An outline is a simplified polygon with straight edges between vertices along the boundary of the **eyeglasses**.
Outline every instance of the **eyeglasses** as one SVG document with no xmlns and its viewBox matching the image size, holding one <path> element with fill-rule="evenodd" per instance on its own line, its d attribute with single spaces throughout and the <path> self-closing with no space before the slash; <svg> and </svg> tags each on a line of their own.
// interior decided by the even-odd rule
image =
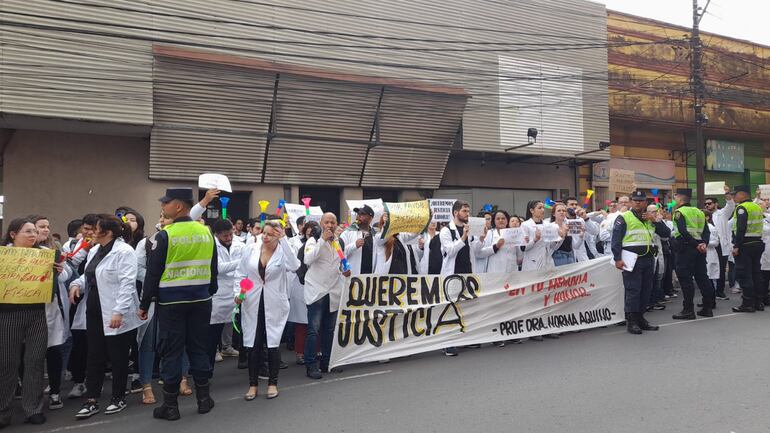
<svg viewBox="0 0 770 433">
<path fill-rule="evenodd" d="M 29 229 L 19 232 L 21 234 L 33 234 L 37 235 L 38 233 L 39 232 L 35 229 Z"/>
</svg>

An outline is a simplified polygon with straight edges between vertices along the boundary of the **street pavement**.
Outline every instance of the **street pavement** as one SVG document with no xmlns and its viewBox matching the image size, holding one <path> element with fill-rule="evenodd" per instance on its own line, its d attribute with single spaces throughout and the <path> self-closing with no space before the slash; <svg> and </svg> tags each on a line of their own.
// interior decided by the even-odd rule
<svg viewBox="0 0 770 433">
<path fill-rule="evenodd" d="M 479 349 L 463 349 L 459 357 L 449 358 L 437 352 L 395 360 L 389 363 L 346 366 L 342 372 L 325 375 L 319 382 L 304 378 L 304 368 L 293 364 L 293 354 L 284 351 L 283 360 L 292 361 L 290 368 L 279 373 L 280 396 L 273 400 L 265 400 L 266 383 L 261 384 L 259 399 L 249 402 L 242 400 L 248 384 L 246 370 L 237 370 L 234 358 L 216 365 L 212 393 L 217 405 L 209 415 L 196 414 L 194 397 L 181 398 L 182 420 L 173 422 L 152 419 L 150 407 L 142 407 L 139 394 L 128 397 L 129 408 L 116 415 L 99 414 L 83 422 L 73 419 L 80 402 L 66 399 L 64 409 L 46 413 L 50 421 L 41 426 L 15 424 L 5 431 L 46 433 L 251 432 L 484 432 L 753 433 L 770 432 L 770 373 L 770 311 L 751 314 L 733 314 L 729 307 L 739 303 L 739 294 L 729 301 L 719 301 L 716 317 L 675 323 L 670 316 L 680 308 L 675 299 L 666 310 L 647 314 L 649 321 L 663 325 L 660 331 L 637 336 L 626 334 L 625 328 L 614 326 L 564 335 L 558 340 L 530 341 L 501 348 L 486 345 Z M 106 398 L 101 401 L 102 410 L 108 403 Z M 160 387 L 156 387 L 156 395 L 160 400 Z"/>
</svg>

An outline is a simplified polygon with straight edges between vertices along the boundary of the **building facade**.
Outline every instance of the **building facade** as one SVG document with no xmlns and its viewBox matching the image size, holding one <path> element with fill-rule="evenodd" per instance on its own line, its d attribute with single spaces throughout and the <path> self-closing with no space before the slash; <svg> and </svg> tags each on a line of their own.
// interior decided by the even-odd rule
<svg viewBox="0 0 770 433">
<path fill-rule="evenodd" d="M 297 202 L 302 195 L 334 212 L 345 211 L 345 199 L 381 197 L 389 202 L 452 195 L 470 200 L 475 209 L 490 201 L 521 213 L 526 200 L 578 193 L 585 188 L 589 162 L 609 159 L 609 151 L 598 151 L 598 142 L 609 141 L 606 13 L 603 5 L 587 1 L 528 0 L 519 2 L 411 1 L 277 1 L 268 3 L 212 1 L 93 1 L 7 0 L 0 3 L 0 135 L 5 219 L 34 212 L 51 215 L 56 230 L 85 211 L 109 211 L 120 205 L 134 206 L 152 222 L 162 190 L 173 185 L 196 186 L 197 176 L 206 171 L 227 174 L 235 190 L 229 213 L 237 218 L 257 215 L 258 200 Z M 538 129 L 536 141 L 528 142 L 528 129 Z"/>
<path fill-rule="evenodd" d="M 690 29 L 631 15 L 608 11 L 608 41 L 615 43 L 608 50 L 609 74 L 609 106 L 612 160 L 595 164 L 592 176 L 600 198 L 614 195 L 606 190 L 608 167 L 634 169 L 638 186 L 648 190 L 655 188 L 668 192 L 677 187 L 689 187 L 695 190 L 695 137 L 690 79 L 689 47 L 686 42 Z M 753 186 L 770 183 L 770 60 L 770 47 L 713 34 L 703 33 L 706 98 L 704 111 L 709 120 L 703 132 L 706 152 L 705 181 L 726 181 L 728 185 L 749 184 Z M 670 42 L 651 45 L 621 46 L 623 42 Z"/>
</svg>

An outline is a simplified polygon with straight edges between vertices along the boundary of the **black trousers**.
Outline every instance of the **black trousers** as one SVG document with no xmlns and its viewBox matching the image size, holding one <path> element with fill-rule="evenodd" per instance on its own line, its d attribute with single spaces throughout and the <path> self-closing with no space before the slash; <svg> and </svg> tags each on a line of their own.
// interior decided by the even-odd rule
<svg viewBox="0 0 770 433">
<path fill-rule="evenodd" d="M 209 324 L 209 338 L 207 346 L 207 350 L 212 370 L 215 363 L 215 359 L 217 351 L 221 341 L 221 338 L 225 323 L 221 323 L 217 324 Z"/>
<path fill-rule="evenodd" d="M 671 295 L 674 293 L 673 288 L 673 279 L 674 259 L 672 254 L 668 253 L 664 255 L 664 270 L 662 278 L 660 283 L 663 291 L 665 295 Z"/>
<path fill-rule="evenodd" d="M 706 255 L 699 252 L 696 248 L 689 246 L 682 246 L 680 251 L 677 252 L 676 259 L 676 273 L 682 288 L 683 298 L 683 311 L 693 311 L 694 307 L 694 298 L 695 288 L 693 279 L 697 284 L 703 299 L 703 305 L 711 307 L 715 300 L 715 295 L 714 288 L 707 276 L 706 263 Z"/>
<path fill-rule="evenodd" d="M 763 288 L 763 280 L 761 268 L 761 257 L 764 251 L 764 244 L 761 240 L 744 245 L 740 247 L 738 256 L 735 256 L 736 266 L 736 276 L 742 290 L 742 306 L 757 306 L 765 300 L 767 288 Z"/>
<path fill-rule="evenodd" d="M 86 374 L 86 398 L 96 399 L 100 397 L 104 381 L 106 367 L 109 360 L 112 367 L 112 399 L 124 399 L 127 383 L 129 363 L 129 352 L 132 344 L 136 339 L 137 333 L 136 329 L 117 335 L 105 336 L 103 326 L 102 315 L 86 314 L 88 345 L 88 354 Z"/>
<path fill-rule="evenodd" d="M 77 384 L 85 382 L 87 361 L 88 357 L 87 330 L 72 330 L 72 343 L 73 343 L 68 362 L 68 369 L 72 375 L 72 381 Z"/>
<path fill-rule="evenodd" d="M 198 302 L 164 305 L 158 305 L 156 311 L 158 318 L 158 340 L 157 353 L 161 356 L 160 370 L 165 392 L 177 392 L 181 381 L 183 352 L 187 353 L 190 364 L 189 372 L 193 376 L 195 383 L 200 385 L 207 384 L 212 375 L 212 365 L 209 359 L 208 349 L 209 335 L 209 326 L 212 305 L 211 300 Z"/>
<path fill-rule="evenodd" d="M 263 346 L 267 344 L 266 337 L 266 332 L 263 291 L 260 297 L 258 319 L 253 347 L 249 348 L 249 357 L 248 361 L 249 379 L 250 386 L 257 386 L 259 371 L 264 361 L 263 357 L 264 355 Z M 268 385 L 277 385 L 280 365 L 280 355 L 279 348 L 267 348 L 268 373 Z"/>
<path fill-rule="evenodd" d="M 625 290 L 625 313 L 641 313 L 645 311 L 645 307 L 649 304 L 653 283 L 655 276 L 655 264 L 656 262 L 654 257 L 639 257 L 632 272 L 623 271 L 622 273 Z"/>
<path fill-rule="evenodd" d="M 48 374 L 50 390 L 49 394 L 60 394 L 63 369 L 63 353 L 62 351 L 63 345 L 57 345 L 59 346 L 48 347 L 46 354 L 46 366 Z"/>
</svg>

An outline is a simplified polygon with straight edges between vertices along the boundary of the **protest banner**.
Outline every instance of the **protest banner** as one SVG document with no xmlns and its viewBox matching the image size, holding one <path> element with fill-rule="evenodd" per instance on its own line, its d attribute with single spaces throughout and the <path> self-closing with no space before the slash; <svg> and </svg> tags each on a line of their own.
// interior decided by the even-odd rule
<svg viewBox="0 0 770 433">
<path fill-rule="evenodd" d="M 424 231 L 430 222 L 431 218 L 431 213 L 429 203 L 426 199 L 419 201 L 398 203 L 384 203 L 385 211 L 388 215 L 388 219 L 383 228 L 383 236 L 391 236 L 397 233 L 420 233 Z"/>
<path fill-rule="evenodd" d="M 351 216 L 351 221 L 356 221 L 357 216 L 353 210 L 354 209 L 363 207 L 365 204 L 371 207 L 375 214 L 372 221 L 372 224 L 379 223 L 381 216 L 385 213 L 384 204 L 382 199 L 368 199 L 366 200 L 346 200 L 347 205 Z"/>
<path fill-rule="evenodd" d="M 349 278 L 341 297 L 331 359 L 331 366 L 384 360 L 456 346 L 488 343 L 605 326 L 624 320 L 624 296 L 621 272 L 616 270 L 610 256 L 546 270 L 476 275 L 472 274 L 443 276 L 431 275 L 362 275 Z"/>
<path fill-rule="evenodd" d="M 568 227 L 568 234 L 573 235 L 581 235 L 584 233 L 585 229 L 584 230 L 585 224 L 582 219 L 567 219 L 566 223 Z"/>
<path fill-rule="evenodd" d="M 712 182 L 704 182 L 704 195 L 724 195 L 725 193 L 724 189 L 725 185 L 725 181 L 716 181 Z"/>
<path fill-rule="evenodd" d="M 199 180 L 198 184 L 199 188 L 210 189 L 219 189 L 219 190 L 232 193 L 232 188 L 229 179 L 225 175 L 212 173 L 204 173 L 199 176 Z"/>
<path fill-rule="evenodd" d="M 508 228 L 500 230 L 501 235 L 507 245 L 519 246 L 523 246 L 527 244 L 525 240 L 526 234 L 520 226 L 515 228 Z"/>
<path fill-rule="evenodd" d="M 46 249 L 10 247 L 1 246 L 0 251 L 0 304 L 25 304 L 50 303 L 52 299 L 53 283 L 53 266 L 56 254 L 55 250 Z"/>
<path fill-rule="evenodd" d="M 456 199 L 428 199 L 430 206 L 431 211 L 433 215 L 432 222 L 440 223 L 445 222 L 447 223 L 453 220 L 452 211 L 452 207 L 456 201 Z"/>
<path fill-rule="evenodd" d="M 554 223 L 544 222 L 542 226 L 541 240 L 545 242 L 557 242 L 562 239 L 559 233 L 559 226 Z"/>
<path fill-rule="evenodd" d="M 467 228 L 469 231 L 469 236 L 473 236 L 480 237 L 484 235 L 484 231 L 486 226 L 486 219 L 482 217 L 469 217 Z"/>
<path fill-rule="evenodd" d="M 764 184 L 762 185 L 758 185 L 758 189 L 760 190 L 760 198 L 765 199 L 770 199 L 770 184 Z"/>
<path fill-rule="evenodd" d="M 299 231 L 297 224 L 297 219 L 302 216 L 306 216 L 305 207 L 302 205 L 287 203 L 285 205 L 285 212 L 287 213 L 289 221 L 295 233 L 298 233 Z M 323 214 L 323 210 L 318 206 L 310 206 L 310 216 L 305 219 L 319 221 Z"/>
<path fill-rule="evenodd" d="M 630 193 L 634 191 L 635 175 L 634 171 L 628 170 L 610 168 L 609 191 L 617 193 Z"/>
</svg>

